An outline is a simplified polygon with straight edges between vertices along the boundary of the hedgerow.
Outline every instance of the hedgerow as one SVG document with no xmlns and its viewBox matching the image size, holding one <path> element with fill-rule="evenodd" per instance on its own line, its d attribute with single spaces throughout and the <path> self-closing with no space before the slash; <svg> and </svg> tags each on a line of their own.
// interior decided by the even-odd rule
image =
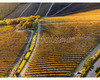
<svg viewBox="0 0 100 80">
<path fill-rule="evenodd" d="M 33 24 L 32 22 L 25 21 L 27 22 L 23 23 L 22 27 L 23 26 L 25 28 L 32 28 Z"/>
<path fill-rule="evenodd" d="M 37 23 L 40 17 L 41 16 L 36 15 L 38 16 L 34 16 L 24 17 L 12 19 L 0 20 L 0 25 L 6 25 L 19 24 L 19 22 L 22 26 L 24 22 L 26 25 L 26 22 L 31 22 Z M 31 23 L 29 23 L 29 24 L 30 24 Z M 30 26 L 29 25 L 29 27 L 30 27 Z"/>
<path fill-rule="evenodd" d="M 86 63 L 83 64 L 83 70 L 82 68 L 80 77 L 85 77 L 89 71 L 90 71 L 95 67 L 93 65 L 97 60 L 100 56 L 100 48 L 97 53 L 92 57 L 87 60 Z"/>
</svg>

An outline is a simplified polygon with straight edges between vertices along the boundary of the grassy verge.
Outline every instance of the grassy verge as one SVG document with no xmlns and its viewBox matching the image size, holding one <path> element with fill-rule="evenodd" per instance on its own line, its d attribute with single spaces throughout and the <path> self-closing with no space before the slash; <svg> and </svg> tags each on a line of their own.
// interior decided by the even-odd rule
<svg viewBox="0 0 100 80">
<path fill-rule="evenodd" d="M 35 33 L 32 40 L 29 48 L 22 60 L 14 74 L 13 77 L 17 77 L 25 65 L 29 58 L 35 46 L 36 41 L 37 33 Z"/>
</svg>

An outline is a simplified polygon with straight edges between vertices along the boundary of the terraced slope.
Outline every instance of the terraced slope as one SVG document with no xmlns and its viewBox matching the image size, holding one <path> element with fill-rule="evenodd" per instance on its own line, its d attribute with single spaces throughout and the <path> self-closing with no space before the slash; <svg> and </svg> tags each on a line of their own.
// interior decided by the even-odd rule
<svg viewBox="0 0 100 80">
<path fill-rule="evenodd" d="M 0 27 L 0 77 L 8 77 L 9 74 L 16 62 L 17 62 L 22 54 L 21 52 L 25 44 L 26 36 L 27 38 L 28 34 L 26 31 L 17 32 L 15 31 L 15 27 L 7 26 L 3 27 Z"/>
<path fill-rule="evenodd" d="M 33 57 L 29 63 L 29 64 L 26 69 L 25 74 L 24 73 L 23 77 L 67 77 L 71 76 L 72 73 L 74 73 L 74 71 L 80 62 L 84 59 L 86 55 L 88 55 L 91 50 L 99 43 L 100 39 L 100 25 L 99 21 L 93 21 L 93 18 L 95 20 L 100 20 L 98 17 L 92 18 L 91 19 L 92 21 L 86 21 L 89 20 L 88 16 L 84 18 L 82 18 L 79 16 L 74 16 L 76 17 L 70 16 L 66 17 L 55 17 L 43 18 L 41 21 L 42 25 L 41 26 L 41 32 L 39 42 Z M 67 22 L 62 22 L 65 21 Z"/>
</svg>

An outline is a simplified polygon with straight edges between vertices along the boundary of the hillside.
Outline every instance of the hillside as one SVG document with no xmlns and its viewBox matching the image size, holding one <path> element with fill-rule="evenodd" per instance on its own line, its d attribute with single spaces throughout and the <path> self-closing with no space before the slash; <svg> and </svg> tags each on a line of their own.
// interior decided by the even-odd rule
<svg viewBox="0 0 100 80">
<path fill-rule="evenodd" d="M 69 15 L 71 16 L 57 17 L 45 17 L 40 20 L 41 26 L 41 30 L 40 37 L 39 41 L 38 46 L 35 51 L 34 53 L 35 55 L 29 62 L 29 64 L 26 69 L 25 72 L 22 76 L 25 77 L 68 77 L 72 76 L 72 75 L 77 67 L 85 57 L 89 54 L 91 50 L 93 50 L 98 43 L 99 43 L 100 39 L 100 22 L 99 24 L 100 19 L 98 15 L 90 16 L 77 16 Z"/>
<path fill-rule="evenodd" d="M 10 4 L 6 3 L 0 3 L 0 19 L 3 19 L 4 18 L 13 12 L 20 4 L 21 3 L 8 3 Z"/>
<path fill-rule="evenodd" d="M 10 3 L 11 4 L 2 4 L 0 9 L 1 13 L 0 15 L 2 20 L 0 20 L 0 61 L 2 65 L 0 65 L 0 77 L 52 77 L 72 77 L 74 73 L 78 72 L 83 68 L 79 68 L 80 63 L 84 63 L 84 61 L 88 55 L 92 56 L 94 54 L 90 55 L 90 54 L 96 47 L 99 44 L 100 40 L 100 8 L 99 3 L 47 3 L 18 3 L 14 4 Z M 69 6 L 61 12 L 58 11 L 67 6 Z M 10 10 L 6 12 L 6 9 Z M 60 13 L 54 14 L 57 12 L 58 12 Z"/>
<path fill-rule="evenodd" d="M 0 63 L 3 65 L 0 65 L 0 77 L 8 77 L 15 66 L 23 55 L 26 53 L 25 50 L 27 51 L 27 43 L 31 43 L 29 41 L 31 34 L 33 35 L 33 30 L 30 29 L 33 28 L 35 29 L 35 25 L 36 25 L 38 20 L 37 20 L 39 16 L 31 16 L 29 17 L 24 17 L 12 19 L 0 20 Z"/>
<path fill-rule="evenodd" d="M 73 14 L 77 13 L 75 14 L 82 12 L 84 12 L 92 10 L 99 9 L 100 7 L 100 3 L 71 3 L 73 4 L 69 3 L 63 3 L 65 4 L 55 3 L 50 13 L 49 12 L 49 16 L 54 16 L 52 15 L 57 16 L 61 16 Z M 64 8 L 65 6 L 66 8 L 65 9 L 55 15 L 54 14 L 60 10 Z M 72 4 L 69 6 L 67 5 Z M 68 6 L 68 7 L 67 8 L 67 6 Z"/>
</svg>

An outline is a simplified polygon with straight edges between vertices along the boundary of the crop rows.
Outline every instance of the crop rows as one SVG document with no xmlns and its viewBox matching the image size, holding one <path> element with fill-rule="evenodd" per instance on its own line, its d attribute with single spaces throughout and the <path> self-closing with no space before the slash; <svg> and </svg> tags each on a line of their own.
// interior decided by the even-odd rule
<svg viewBox="0 0 100 80">
<path fill-rule="evenodd" d="M 15 31 L 15 27 L 7 26 L 3 27 L 0 27 L 0 77 L 8 77 L 9 74 L 13 67 L 14 67 L 15 63 L 17 63 L 17 62 L 22 54 L 22 52 L 21 52 L 25 44 L 26 36 L 27 38 L 28 34 L 26 31 L 18 32 Z"/>
<path fill-rule="evenodd" d="M 83 23 L 81 22 L 77 23 L 64 23 L 46 24 L 42 24 L 41 27 L 41 32 L 39 41 L 38 46 L 36 49 L 34 57 L 29 61 L 29 63 L 28 67 L 27 67 L 24 75 L 22 76 L 25 77 L 67 77 L 71 76 L 74 72 L 74 71 L 77 66 L 92 49 L 98 44 L 100 35 L 100 24 L 97 22 L 92 23 L 86 22 Z M 64 38 L 64 42 L 63 39 L 59 43 L 59 40 L 58 39 L 58 43 L 52 42 L 47 42 L 47 39 L 52 41 L 59 38 Z M 69 42 L 67 42 L 68 40 L 68 38 L 73 39 L 74 39 L 73 41 Z M 44 40 L 42 43 L 42 39 Z M 83 25 L 84 24 L 86 25 Z"/>
</svg>

